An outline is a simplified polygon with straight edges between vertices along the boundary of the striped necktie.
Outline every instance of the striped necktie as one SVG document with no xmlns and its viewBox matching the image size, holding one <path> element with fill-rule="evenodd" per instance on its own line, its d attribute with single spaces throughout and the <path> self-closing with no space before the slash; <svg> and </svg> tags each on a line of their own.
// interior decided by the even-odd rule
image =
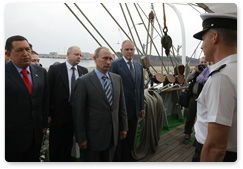
<svg viewBox="0 0 243 169">
<path fill-rule="evenodd" d="M 107 97 L 108 101 L 110 105 L 111 106 L 113 102 L 112 97 L 111 87 L 107 79 L 109 78 L 105 75 L 101 78 L 104 80 L 104 87 L 105 93 Z"/>
</svg>

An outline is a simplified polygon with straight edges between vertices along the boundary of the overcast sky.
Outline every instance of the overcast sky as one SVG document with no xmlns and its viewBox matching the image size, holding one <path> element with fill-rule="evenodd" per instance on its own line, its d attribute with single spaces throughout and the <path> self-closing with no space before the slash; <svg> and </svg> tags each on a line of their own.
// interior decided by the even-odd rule
<svg viewBox="0 0 243 169">
<path fill-rule="evenodd" d="M 95 49 L 100 46 L 91 36 L 78 21 L 62 2 L 47 3 L 42 2 L 40 3 L 36 2 L 34 3 L 6 3 L 4 10 L 4 40 L 13 35 L 22 35 L 26 37 L 33 46 L 34 50 L 39 53 L 43 53 L 47 54 L 51 52 L 58 52 L 60 55 L 66 53 L 67 48 L 74 45 L 79 46 L 83 52 L 88 52 L 93 53 Z M 99 3 L 76 3 L 79 7 L 89 19 L 116 52 L 120 50 L 121 42 L 127 38 Z M 179 5 L 175 4 L 175 7 L 181 12 L 184 23 L 186 34 L 186 55 L 191 56 L 199 41 L 192 38 L 193 34 L 202 29 L 201 26 L 201 19 L 198 12 L 188 5 Z M 165 5 L 166 21 L 168 29 L 168 35 L 171 36 L 174 46 L 182 45 L 182 38 L 180 24 L 177 16 L 170 6 Z M 103 3 L 117 20 L 126 32 L 127 34 L 129 31 L 119 5 L 119 3 Z M 95 31 L 72 3 L 67 4 L 73 9 L 80 19 L 94 35 L 103 46 L 108 46 Z M 154 3 L 154 8 L 161 26 L 164 27 L 162 3 Z M 142 22 L 133 4 L 128 2 L 128 6 L 135 24 Z M 145 31 L 144 25 L 137 25 L 136 27 L 139 33 L 142 43 L 146 43 L 147 34 Z M 138 3 L 147 15 L 151 12 L 151 3 Z M 161 39 L 154 30 L 154 41 L 161 55 Z M 125 12 L 134 35 L 135 34 L 135 30 L 128 15 L 125 4 L 122 5 Z M 140 9 L 140 12 L 147 27 L 148 22 Z M 155 27 L 159 30 L 157 22 L 155 22 Z M 142 49 L 138 41 L 136 40 L 140 50 Z M 157 55 L 154 49 L 152 52 Z M 197 53 L 199 56 L 200 48 Z"/>
</svg>

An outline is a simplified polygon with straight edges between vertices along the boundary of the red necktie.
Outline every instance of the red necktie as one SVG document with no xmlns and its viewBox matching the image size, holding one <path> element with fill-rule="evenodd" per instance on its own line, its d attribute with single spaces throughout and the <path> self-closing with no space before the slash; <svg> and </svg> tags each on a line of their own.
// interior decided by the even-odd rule
<svg viewBox="0 0 243 169">
<path fill-rule="evenodd" d="M 32 93 L 32 87 L 31 83 L 27 74 L 27 70 L 26 69 L 22 69 L 22 71 L 21 71 L 23 75 L 23 79 L 30 93 L 31 95 Z"/>
</svg>

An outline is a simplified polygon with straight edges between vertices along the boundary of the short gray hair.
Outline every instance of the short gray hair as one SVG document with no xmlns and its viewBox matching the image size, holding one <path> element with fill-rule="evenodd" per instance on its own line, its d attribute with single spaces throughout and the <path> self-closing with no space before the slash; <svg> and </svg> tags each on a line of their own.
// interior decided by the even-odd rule
<svg viewBox="0 0 243 169">
<path fill-rule="evenodd" d="M 69 47 L 67 51 L 68 53 L 72 53 L 73 48 L 76 47 L 80 49 L 78 46 L 72 46 L 70 47 Z"/>
<path fill-rule="evenodd" d="M 213 33 L 216 32 L 222 37 L 223 41 L 226 44 L 224 45 L 232 46 L 236 46 L 237 48 L 237 31 L 235 30 L 230 29 L 218 28 L 213 28 L 215 29 L 210 29 L 209 32 L 209 36 L 212 37 Z"/>
<path fill-rule="evenodd" d="M 135 46 L 133 42 L 130 40 L 126 40 L 122 42 L 121 48 L 123 49 L 125 43 L 129 42 L 133 44 Z"/>
<path fill-rule="evenodd" d="M 106 47 L 102 47 L 104 46 L 97 48 L 94 53 L 95 56 L 98 57 L 100 53 L 100 52 L 102 49 L 106 49 L 110 50 Z"/>
</svg>

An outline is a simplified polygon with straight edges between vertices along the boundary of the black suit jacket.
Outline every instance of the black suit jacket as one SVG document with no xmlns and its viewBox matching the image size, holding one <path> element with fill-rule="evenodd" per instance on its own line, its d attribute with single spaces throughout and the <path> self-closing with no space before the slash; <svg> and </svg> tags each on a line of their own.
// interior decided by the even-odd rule
<svg viewBox="0 0 243 169">
<path fill-rule="evenodd" d="M 48 74 L 50 97 L 50 115 L 49 115 L 52 119 L 52 127 L 57 128 L 58 128 L 64 124 L 71 121 L 72 119 L 72 109 L 70 104 L 68 100 L 69 100 L 69 89 L 68 76 L 67 71 L 66 62 L 59 64 L 50 66 L 49 71 L 48 69 Z M 88 73 L 88 69 L 78 65 L 78 68 L 79 76 L 81 76 L 87 73 Z"/>
<path fill-rule="evenodd" d="M 42 141 L 43 135 L 43 129 L 47 126 L 48 108 L 49 101 L 48 98 L 48 87 L 47 74 L 45 69 L 35 65 L 30 65 L 30 68 L 32 80 L 32 94 L 31 96 L 22 78 L 15 67 L 11 61 L 5 64 L 5 153 L 15 154 L 15 153 L 19 154 L 28 150 L 32 144 L 34 139 L 38 147 L 40 146 Z"/>
</svg>

